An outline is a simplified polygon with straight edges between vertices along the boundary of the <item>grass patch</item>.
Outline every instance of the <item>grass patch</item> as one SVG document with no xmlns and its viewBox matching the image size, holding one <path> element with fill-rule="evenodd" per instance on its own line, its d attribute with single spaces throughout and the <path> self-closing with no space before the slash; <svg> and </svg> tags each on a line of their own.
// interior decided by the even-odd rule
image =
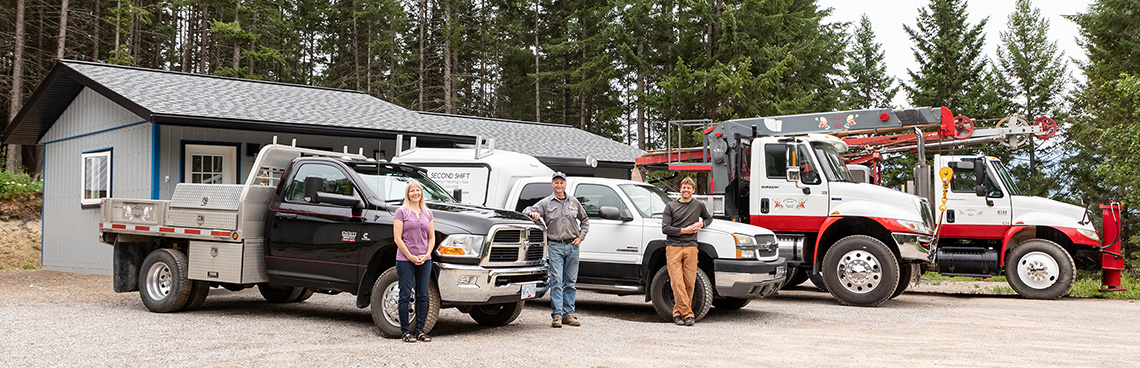
<svg viewBox="0 0 1140 368">
<path fill-rule="evenodd" d="M 1100 277 L 1092 278 L 1081 278 L 1076 281 L 1071 291 L 1066 295 L 1072 297 L 1083 297 L 1107 299 L 1135 300 L 1140 299 L 1140 281 L 1127 274 L 1123 274 L 1121 282 L 1121 286 L 1128 289 L 1127 291 L 1103 292 L 1098 291 L 1102 285 L 1102 280 Z"/>
<path fill-rule="evenodd" d="M 25 200 L 33 198 L 38 194 L 42 194 L 43 188 L 43 181 L 33 180 L 29 175 L 22 173 L 15 173 L 4 170 L 0 170 L 0 201 Z"/>
<path fill-rule="evenodd" d="M 1007 286 L 996 286 L 988 288 L 990 293 L 1000 295 L 1016 295 L 1016 293 L 1011 287 Z"/>
</svg>

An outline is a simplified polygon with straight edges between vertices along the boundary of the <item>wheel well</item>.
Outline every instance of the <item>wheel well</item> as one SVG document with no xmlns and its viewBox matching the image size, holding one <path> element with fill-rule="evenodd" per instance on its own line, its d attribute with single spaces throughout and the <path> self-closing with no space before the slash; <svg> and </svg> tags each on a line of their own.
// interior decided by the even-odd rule
<svg viewBox="0 0 1140 368">
<path fill-rule="evenodd" d="M 666 248 L 663 246 L 654 250 L 651 254 L 646 257 L 647 261 L 643 279 L 645 290 L 645 301 L 648 302 L 652 301 L 650 294 L 648 291 L 653 278 L 658 270 L 667 264 L 665 254 Z M 714 286 L 714 294 L 715 292 L 715 268 L 713 262 L 713 257 L 701 247 L 698 247 L 698 268 L 704 271 Z"/>
<path fill-rule="evenodd" d="M 839 220 L 830 225 L 823 234 L 819 236 L 816 242 L 817 249 L 813 255 L 815 265 L 813 272 L 820 272 L 819 266 L 831 245 L 843 238 L 852 235 L 865 235 L 870 236 L 882 242 L 895 254 L 899 254 L 899 250 L 889 231 L 878 222 L 869 218 L 861 217 L 848 217 Z"/>
<path fill-rule="evenodd" d="M 356 305 L 359 309 L 368 307 L 370 303 L 371 291 L 373 285 L 384 271 L 395 266 L 395 247 L 388 246 L 380 249 L 374 253 L 370 260 L 367 268 L 361 279 L 358 291 L 356 294 L 357 298 Z"/>
<path fill-rule="evenodd" d="M 1070 237 L 1063 232 L 1055 228 L 1046 226 L 1037 226 L 1025 228 L 1012 237 L 1009 245 L 1007 245 L 1006 256 L 1018 245 L 1027 240 L 1034 239 L 1043 239 L 1051 241 L 1063 248 L 1073 259 L 1078 269 L 1099 269 L 1100 265 L 1095 256 L 1090 256 L 1082 255 L 1082 250 L 1087 251 L 1092 251 L 1093 247 L 1073 243 Z"/>
</svg>

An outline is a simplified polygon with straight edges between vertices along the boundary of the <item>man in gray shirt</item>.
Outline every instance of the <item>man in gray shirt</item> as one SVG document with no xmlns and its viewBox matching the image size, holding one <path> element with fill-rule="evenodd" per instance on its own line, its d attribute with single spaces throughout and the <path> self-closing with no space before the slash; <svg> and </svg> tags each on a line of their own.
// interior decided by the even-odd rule
<svg viewBox="0 0 1140 368">
<path fill-rule="evenodd" d="M 552 327 L 559 328 L 563 325 L 580 326 L 580 320 L 575 314 L 576 282 L 579 266 L 579 247 L 589 228 L 588 217 L 580 201 L 565 194 L 566 182 L 566 175 L 561 172 L 555 172 L 552 179 L 553 194 L 522 210 L 534 221 L 544 220 L 546 225 L 547 247 L 550 280 L 549 285 L 552 308 Z"/>
<path fill-rule="evenodd" d="M 702 228 L 711 224 L 712 217 L 704 203 L 691 197 L 695 191 L 695 182 L 690 178 L 684 178 L 681 184 L 681 198 L 668 203 L 663 212 L 662 231 L 666 236 L 666 254 L 667 268 L 674 297 L 673 319 L 675 324 L 690 326 L 695 325 L 695 317 L 691 305 L 694 289 L 698 259 L 697 240 L 697 232 Z"/>
</svg>

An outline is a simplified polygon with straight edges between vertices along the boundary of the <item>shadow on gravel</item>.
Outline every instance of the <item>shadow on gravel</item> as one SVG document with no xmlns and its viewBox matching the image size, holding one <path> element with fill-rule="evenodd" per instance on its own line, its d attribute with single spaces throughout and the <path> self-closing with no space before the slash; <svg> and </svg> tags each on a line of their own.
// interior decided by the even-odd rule
<svg viewBox="0 0 1140 368">
<path fill-rule="evenodd" d="M 903 295 L 914 295 L 935 296 L 939 296 L 959 298 L 972 298 L 976 299 L 980 298 L 991 299 L 1024 299 L 1020 296 L 1015 294 L 1005 294 L 963 293 L 932 292 L 932 291 L 906 291 Z"/>
<path fill-rule="evenodd" d="M 636 296 L 636 301 L 625 302 L 605 301 L 595 301 L 578 299 L 575 304 L 576 311 L 583 314 L 588 314 L 618 319 L 633 322 L 661 322 L 654 309 L 650 303 L 643 302 L 643 296 Z M 528 308 L 537 308 L 549 311 L 551 310 L 551 305 L 548 298 L 529 301 L 526 304 Z"/>
</svg>

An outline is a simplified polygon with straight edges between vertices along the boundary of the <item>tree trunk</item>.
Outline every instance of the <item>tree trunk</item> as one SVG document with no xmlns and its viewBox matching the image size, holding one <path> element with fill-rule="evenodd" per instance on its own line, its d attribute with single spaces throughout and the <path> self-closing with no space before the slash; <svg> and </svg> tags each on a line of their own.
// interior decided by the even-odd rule
<svg viewBox="0 0 1140 368">
<path fill-rule="evenodd" d="M 368 31 L 367 29 L 368 39 L 366 45 L 367 50 L 366 55 L 367 56 L 366 63 L 366 91 L 370 96 L 372 92 L 372 71 L 373 51 L 372 47 L 373 37 L 373 23 L 370 21 L 368 24 Z"/>
<path fill-rule="evenodd" d="M 539 0 L 535 0 L 535 16 L 534 39 L 535 67 L 535 122 L 541 122 L 540 101 L 540 84 L 539 41 L 539 25 L 540 21 L 539 4 Z"/>
<path fill-rule="evenodd" d="M 60 15 L 60 21 L 58 41 L 58 45 L 55 59 L 63 59 L 65 50 L 68 16 L 69 0 L 62 0 Z"/>
<path fill-rule="evenodd" d="M 420 111 L 424 111 L 424 89 L 426 88 L 424 84 L 425 74 L 425 48 L 426 26 L 427 18 L 426 13 L 427 0 L 420 0 L 419 38 L 419 54 L 418 87 L 417 109 Z"/>
<path fill-rule="evenodd" d="M 8 119 L 10 124 L 14 121 L 22 103 L 22 86 L 24 57 L 25 19 L 25 0 L 16 0 L 15 49 L 13 57 L 13 75 Z M 7 148 L 6 170 L 13 172 L 17 172 L 21 170 L 22 158 L 21 145 L 9 144 Z"/>
<path fill-rule="evenodd" d="M 637 100 L 636 105 L 636 119 L 638 143 L 638 148 L 642 150 L 646 150 L 647 138 L 646 134 L 645 113 L 645 104 L 642 98 L 645 92 L 645 74 L 643 65 L 638 65 L 636 68 L 637 72 L 636 79 Z M 645 56 L 645 40 L 644 36 L 638 36 L 637 55 L 640 64 L 644 64 L 643 60 Z"/>
<path fill-rule="evenodd" d="M 352 16 L 352 34 L 351 39 L 353 50 L 353 56 L 354 80 L 355 90 L 361 90 L 360 82 L 361 80 L 360 76 L 359 47 L 358 18 L 356 12 L 356 1 L 351 2 Z"/>
<path fill-rule="evenodd" d="M 117 0 L 115 32 L 115 40 L 113 52 L 117 52 L 119 49 L 120 42 L 121 20 L 121 0 Z"/>
<path fill-rule="evenodd" d="M 235 42 L 233 46 L 233 53 L 232 68 L 234 69 L 234 73 L 238 73 L 239 64 L 240 58 L 240 42 Z M 240 0 L 235 3 L 234 13 L 234 23 L 236 28 L 240 30 L 240 10 L 241 2 Z"/>
<path fill-rule="evenodd" d="M 395 87 L 396 75 L 397 50 L 395 24 L 395 17 L 390 17 L 389 22 L 390 59 L 389 64 L 389 83 L 388 81 L 389 90 L 388 97 L 393 103 L 396 99 L 396 91 Z"/>
<path fill-rule="evenodd" d="M 444 40 L 443 52 L 444 60 L 444 107 L 447 114 L 453 114 L 454 110 L 452 95 L 453 91 L 452 76 L 453 76 L 452 69 L 451 32 L 452 32 L 451 25 L 452 18 L 451 13 L 451 0 L 444 0 L 444 30 L 443 34 Z"/>
<path fill-rule="evenodd" d="M 93 38 L 93 46 L 92 61 L 99 61 L 100 50 L 101 32 L 103 22 L 101 16 L 101 0 L 95 0 L 94 11 L 94 25 L 95 23 Z"/>
</svg>

